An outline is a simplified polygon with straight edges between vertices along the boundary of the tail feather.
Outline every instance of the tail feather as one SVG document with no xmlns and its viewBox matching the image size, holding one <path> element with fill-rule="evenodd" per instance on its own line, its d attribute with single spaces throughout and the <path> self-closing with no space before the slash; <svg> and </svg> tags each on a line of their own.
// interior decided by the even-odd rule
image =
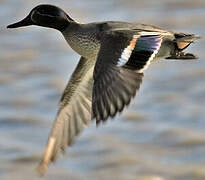
<svg viewBox="0 0 205 180">
<path fill-rule="evenodd" d="M 176 40 L 176 44 L 178 49 L 180 50 L 184 50 L 186 48 L 192 43 L 196 40 L 202 38 L 202 37 L 192 34 L 188 34 L 180 33 L 179 34 L 175 34 Z"/>
<path fill-rule="evenodd" d="M 166 58 L 167 59 L 180 59 L 185 60 L 198 59 L 198 57 L 193 54 L 189 53 L 184 53 L 183 50 L 185 49 L 192 43 L 196 40 L 201 38 L 203 37 L 192 34 L 178 33 L 177 33 L 175 35 L 175 47 L 176 47 L 173 53 L 170 57 Z"/>
</svg>

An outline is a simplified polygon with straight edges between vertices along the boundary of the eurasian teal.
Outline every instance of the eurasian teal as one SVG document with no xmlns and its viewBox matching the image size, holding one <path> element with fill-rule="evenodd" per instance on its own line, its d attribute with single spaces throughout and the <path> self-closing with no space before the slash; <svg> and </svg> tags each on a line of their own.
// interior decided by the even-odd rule
<svg viewBox="0 0 205 180">
<path fill-rule="evenodd" d="M 180 33 L 169 31 L 149 25 L 124 22 L 117 22 L 113 21 L 103 22 L 97 22 L 85 24 L 79 23 L 75 21 L 67 15 L 65 11 L 53 5 L 44 4 L 38 6 L 33 9 L 26 18 L 19 22 L 8 26 L 8 28 L 16 28 L 24 26 L 35 25 L 57 29 L 61 32 L 72 49 L 82 56 L 70 80 L 61 97 L 59 110 L 56 117 L 39 169 L 42 174 L 46 172 L 48 164 L 56 159 L 60 150 L 65 151 L 68 145 L 71 145 L 74 139 L 91 120 L 95 119 L 97 123 L 105 121 L 110 117 L 114 117 L 117 112 L 121 112 L 125 106 L 129 105 L 130 101 L 134 97 L 142 82 L 144 70 L 149 66 L 151 62 L 157 59 L 196 59 L 195 55 L 188 53 L 186 54 L 182 51 L 189 46 L 194 41 L 200 37 L 193 34 Z"/>
</svg>

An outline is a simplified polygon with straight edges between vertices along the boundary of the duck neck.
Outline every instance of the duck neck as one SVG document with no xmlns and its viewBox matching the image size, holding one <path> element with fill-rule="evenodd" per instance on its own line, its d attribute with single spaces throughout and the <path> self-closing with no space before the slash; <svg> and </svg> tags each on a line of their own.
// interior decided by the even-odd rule
<svg viewBox="0 0 205 180">
<path fill-rule="evenodd" d="M 71 47 L 74 51 L 75 51 L 80 55 L 86 58 L 90 58 L 94 57 L 97 53 L 99 47 L 99 43 L 96 37 L 97 35 L 96 29 L 94 25 L 95 24 L 83 24 L 75 22 L 70 22 L 69 26 L 65 29 L 62 33 L 67 42 Z"/>
<path fill-rule="evenodd" d="M 67 15 L 67 20 L 63 21 L 59 21 L 59 24 L 57 26 L 58 28 L 56 29 L 63 33 L 63 31 L 64 31 L 70 27 L 71 26 L 73 25 L 71 24 L 76 24 L 76 22 L 71 18 Z"/>
</svg>

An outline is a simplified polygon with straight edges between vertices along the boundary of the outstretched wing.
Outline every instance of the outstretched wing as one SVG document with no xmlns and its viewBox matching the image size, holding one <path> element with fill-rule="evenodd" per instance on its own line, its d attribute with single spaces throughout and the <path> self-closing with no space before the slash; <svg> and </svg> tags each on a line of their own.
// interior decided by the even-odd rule
<svg viewBox="0 0 205 180">
<path fill-rule="evenodd" d="M 71 145 L 75 137 L 82 131 L 84 126 L 88 125 L 91 119 L 91 103 L 92 97 L 93 77 L 93 73 L 95 61 L 85 59 L 82 56 L 61 98 L 60 103 L 60 107 L 49 138 L 42 160 L 39 166 L 39 170 L 42 175 L 46 172 L 48 164 L 56 159 L 58 154 L 60 150 L 65 151 L 68 145 Z"/>
<path fill-rule="evenodd" d="M 96 118 L 96 122 L 106 121 L 108 117 L 114 117 L 117 112 L 121 112 L 125 106 L 129 104 L 132 97 L 134 97 L 141 84 L 143 76 L 143 72 L 154 58 L 160 47 L 161 46 L 162 38 L 160 34 L 155 32 L 144 32 L 138 33 L 134 32 L 130 33 L 130 32 L 127 33 L 123 31 L 112 31 L 102 35 L 101 40 L 101 47 L 98 56 L 94 71 L 94 82 L 92 98 L 92 113 L 93 118 Z"/>
</svg>

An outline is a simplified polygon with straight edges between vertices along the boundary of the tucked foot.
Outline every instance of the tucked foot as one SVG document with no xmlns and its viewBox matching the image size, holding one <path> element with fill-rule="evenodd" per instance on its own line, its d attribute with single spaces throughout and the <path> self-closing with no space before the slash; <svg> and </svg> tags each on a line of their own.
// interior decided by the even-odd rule
<svg viewBox="0 0 205 180">
<path fill-rule="evenodd" d="M 198 59 L 198 57 L 193 54 L 189 53 L 179 52 L 175 55 L 173 55 L 165 59 L 181 60 L 189 60 Z"/>
</svg>

